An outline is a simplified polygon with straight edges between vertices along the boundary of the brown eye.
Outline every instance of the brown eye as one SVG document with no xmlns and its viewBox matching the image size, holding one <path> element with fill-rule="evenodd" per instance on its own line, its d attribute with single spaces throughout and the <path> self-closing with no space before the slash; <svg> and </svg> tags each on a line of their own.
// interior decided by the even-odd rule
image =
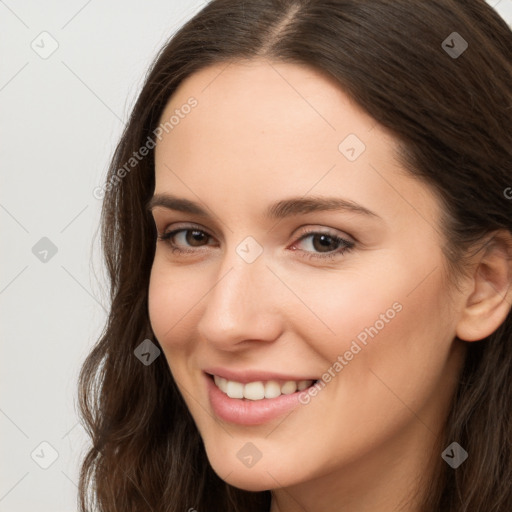
<svg viewBox="0 0 512 512">
<path fill-rule="evenodd" d="M 208 239 L 208 235 L 207 235 L 203 232 L 199 230 L 184 230 L 186 234 L 185 239 L 188 244 L 192 246 L 201 246 L 203 241 Z"/>
<path fill-rule="evenodd" d="M 355 244 L 334 234 L 318 232 L 308 232 L 301 236 L 298 241 L 294 244 L 294 247 L 302 243 L 301 252 L 306 253 L 308 257 L 316 257 L 320 258 L 325 257 L 333 257 L 341 254 L 353 248 Z"/>
<path fill-rule="evenodd" d="M 165 242 L 171 246 L 176 253 L 181 251 L 186 252 L 195 247 L 201 247 L 206 245 L 211 237 L 205 232 L 201 230 L 195 229 L 180 228 L 175 230 L 170 231 L 158 236 L 158 239 Z"/>
<path fill-rule="evenodd" d="M 338 242 L 332 237 L 328 235 L 322 234 L 316 234 L 312 236 L 312 245 L 315 250 L 319 252 L 329 252 L 337 249 Z"/>
</svg>

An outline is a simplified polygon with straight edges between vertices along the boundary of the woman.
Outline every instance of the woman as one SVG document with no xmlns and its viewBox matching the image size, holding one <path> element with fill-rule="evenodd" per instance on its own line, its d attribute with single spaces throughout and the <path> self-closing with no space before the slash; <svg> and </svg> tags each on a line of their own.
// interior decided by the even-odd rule
<svg viewBox="0 0 512 512">
<path fill-rule="evenodd" d="M 511 324 L 512 184 L 512 33 L 505 23 L 484 1 L 421 0 L 261 0 L 246 3 L 235 0 L 213 0 L 171 39 L 153 64 L 113 160 L 104 189 L 102 232 L 113 301 L 105 332 L 81 370 L 81 410 L 94 444 L 83 462 L 80 485 L 81 510 L 124 511 L 339 511 L 503 511 L 512 508 L 512 328 Z"/>
</svg>

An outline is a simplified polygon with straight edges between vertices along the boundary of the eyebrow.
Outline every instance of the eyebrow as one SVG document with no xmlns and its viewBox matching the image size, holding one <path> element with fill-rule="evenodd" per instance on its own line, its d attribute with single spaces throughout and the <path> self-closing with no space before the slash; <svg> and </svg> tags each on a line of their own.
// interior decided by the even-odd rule
<svg viewBox="0 0 512 512">
<path fill-rule="evenodd" d="M 335 197 L 311 196 L 306 198 L 302 197 L 295 197 L 284 199 L 272 204 L 266 209 L 265 214 L 266 218 L 278 220 L 291 216 L 305 214 L 322 211 L 344 211 L 369 217 L 382 218 L 376 213 L 353 201 L 347 199 Z M 154 208 L 159 207 L 197 215 L 205 217 L 210 217 L 209 213 L 198 204 L 187 199 L 177 197 L 170 194 L 155 194 L 148 202 L 146 206 L 147 210 L 152 211 Z"/>
</svg>

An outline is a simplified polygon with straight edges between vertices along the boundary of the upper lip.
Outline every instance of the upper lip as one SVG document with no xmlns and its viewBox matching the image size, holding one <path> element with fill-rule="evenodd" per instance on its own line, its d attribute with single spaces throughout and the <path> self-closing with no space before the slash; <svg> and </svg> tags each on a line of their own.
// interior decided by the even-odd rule
<svg viewBox="0 0 512 512">
<path fill-rule="evenodd" d="M 208 374 L 224 378 L 228 380 L 245 384 L 250 382 L 276 380 L 277 381 L 295 381 L 310 380 L 315 381 L 318 377 L 291 375 L 287 374 L 254 369 L 239 370 L 217 367 L 212 367 L 203 369 L 204 372 Z"/>
</svg>

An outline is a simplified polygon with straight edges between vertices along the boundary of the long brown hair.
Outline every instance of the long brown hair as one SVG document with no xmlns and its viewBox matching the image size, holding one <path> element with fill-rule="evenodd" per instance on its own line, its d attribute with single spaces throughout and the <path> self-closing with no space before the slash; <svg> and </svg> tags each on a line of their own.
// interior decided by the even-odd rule
<svg viewBox="0 0 512 512">
<path fill-rule="evenodd" d="M 455 280 L 463 272 L 465 251 L 495 229 L 512 230 L 512 204 L 504 191 L 512 185 L 512 33 L 507 24 L 482 0 L 213 0 L 172 37 L 155 59 L 112 160 L 106 182 L 102 214 L 102 246 L 110 282 L 110 313 L 101 338 L 85 361 L 80 375 L 79 394 L 80 412 L 93 444 L 82 462 L 79 489 L 80 511 L 200 511 L 245 512 L 269 510 L 270 491 L 254 493 L 237 489 L 222 481 L 210 466 L 198 430 L 174 382 L 164 356 L 145 366 L 133 352 L 148 337 L 158 346 L 149 321 L 147 296 L 156 238 L 155 224 L 145 206 L 155 187 L 153 150 L 125 173 L 118 172 L 153 137 L 163 110 L 178 85 L 194 72 L 211 64 L 259 57 L 311 66 L 334 77 L 344 92 L 397 137 L 408 172 L 432 186 L 443 203 L 444 250 Z M 468 344 L 466 360 L 440 446 L 456 441 L 469 453 L 469 459 L 454 471 L 438 456 L 434 477 L 424 489 L 424 512 L 501 512 L 512 509 L 512 318 L 510 313 L 504 323 L 485 340 Z M 450 54 L 442 43 L 450 36 L 463 38 L 468 47 L 461 55 Z"/>
</svg>

